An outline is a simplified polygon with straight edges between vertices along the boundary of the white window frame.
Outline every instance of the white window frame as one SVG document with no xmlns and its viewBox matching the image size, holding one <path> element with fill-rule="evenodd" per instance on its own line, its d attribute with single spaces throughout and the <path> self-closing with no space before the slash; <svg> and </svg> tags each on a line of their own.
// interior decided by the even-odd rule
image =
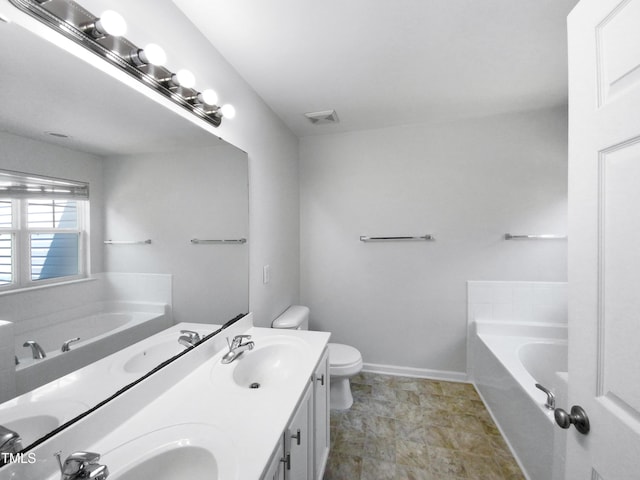
<svg viewBox="0 0 640 480">
<path fill-rule="evenodd" d="M 87 278 L 88 274 L 88 250 L 87 246 L 88 232 L 88 222 L 89 200 L 73 199 L 77 206 L 77 228 L 72 229 L 66 228 L 28 228 L 28 201 L 39 199 L 22 198 L 12 198 L 12 228 L 0 228 L 0 234 L 10 234 L 12 239 L 12 282 L 4 285 L 0 285 L 0 292 L 23 289 L 56 284 Z M 78 235 L 78 274 L 38 280 L 32 280 L 31 249 L 31 234 L 46 234 L 48 233 L 73 233 Z"/>
</svg>

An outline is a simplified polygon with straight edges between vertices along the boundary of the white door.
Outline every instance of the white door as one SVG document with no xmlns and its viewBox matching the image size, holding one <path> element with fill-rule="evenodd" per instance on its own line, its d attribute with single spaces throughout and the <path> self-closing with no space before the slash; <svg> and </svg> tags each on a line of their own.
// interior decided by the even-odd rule
<svg viewBox="0 0 640 480">
<path fill-rule="evenodd" d="M 569 180 L 569 405 L 558 407 L 583 406 L 589 418 L 591 429 L 588 435 L 581 435 L 572 425 L 567 432 L 566 480 L 598 479 L 611 480 L 640 479 L 640 0 L 581 0 L 569 17 L 569 77 L 570 81 Z"/>
</svg>

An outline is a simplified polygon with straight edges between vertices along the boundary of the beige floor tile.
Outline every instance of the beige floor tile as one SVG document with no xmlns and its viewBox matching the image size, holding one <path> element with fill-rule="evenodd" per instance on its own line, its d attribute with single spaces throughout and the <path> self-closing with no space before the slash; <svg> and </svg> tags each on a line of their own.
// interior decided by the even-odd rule
<svg viewBox="0 0 640 480">
<path fill-rule="evenodd" d="M 348 412 L 331 412 L 331 451 L 324 480 L 524 480 L 524 477 L 501 435 L 472 385 L 459 383 L 374 374 L 364 372 L 352 378 L 353 406 Z"/>
</svg>

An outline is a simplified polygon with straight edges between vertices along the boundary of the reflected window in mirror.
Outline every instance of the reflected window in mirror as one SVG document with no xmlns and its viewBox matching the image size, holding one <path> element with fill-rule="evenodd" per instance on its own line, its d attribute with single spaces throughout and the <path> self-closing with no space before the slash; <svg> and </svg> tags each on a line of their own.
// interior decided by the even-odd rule
<svg viewBox="0 0 640 480">
<path fill-rule="evenodd" d="M 87 236 L 88 214 L 88 184 L 0 170 L 0 290 L 9 290 L 78 279 L 86 276 L 86 249 L 84 245 Z"/>
</svg>

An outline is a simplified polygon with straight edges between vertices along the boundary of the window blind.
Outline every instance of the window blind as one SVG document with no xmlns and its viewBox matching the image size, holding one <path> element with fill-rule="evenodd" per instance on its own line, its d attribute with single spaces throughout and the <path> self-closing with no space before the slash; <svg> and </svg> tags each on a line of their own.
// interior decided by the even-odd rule
<svg viewBox="0 0 640 480">
<path fill-rule="evenodd" d="M 4 170 L 0 170 L 0 198 L 46 198 L 50 199 L 55 198 L 62 199 L 89 200 L 89 184 L 85 182 L 43 176 L 26 173 Z"/>
</svg>

